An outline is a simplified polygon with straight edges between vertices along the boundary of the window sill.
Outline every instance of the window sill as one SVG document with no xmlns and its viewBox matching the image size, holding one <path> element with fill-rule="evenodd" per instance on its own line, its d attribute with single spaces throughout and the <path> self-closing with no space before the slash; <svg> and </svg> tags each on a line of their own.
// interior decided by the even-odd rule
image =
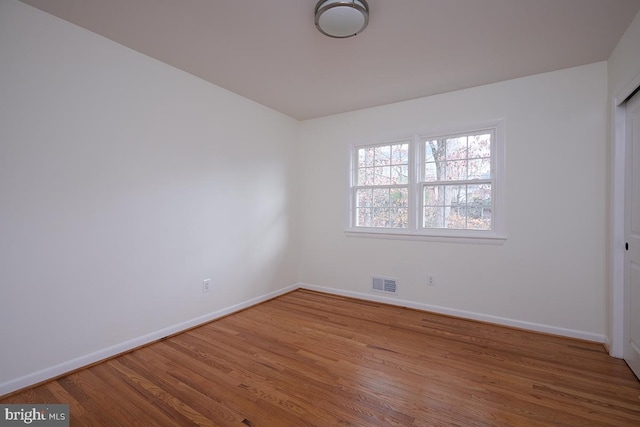
<svg viewBox="0 0 640 427">
<path fill-rule="evenodd" d="M 364 229 L 360 230 L 356 229 L 347 229 L 343 231 L 347 237 L 355 237 L 385 239 L 412 240 L 454 243 L 502 245 L 506 241 L 507 236 L 502 234 L 492 233 L 474 234 L 470 233 L 442 234 L 426 234 L 388 230 Z"/>
</svg>

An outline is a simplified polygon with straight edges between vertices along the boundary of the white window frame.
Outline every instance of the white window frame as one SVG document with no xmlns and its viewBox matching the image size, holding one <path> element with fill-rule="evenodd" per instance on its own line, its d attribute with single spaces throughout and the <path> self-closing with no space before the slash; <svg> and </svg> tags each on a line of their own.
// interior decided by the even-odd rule
<svg viewBox="0 0 640 427">
<path fill-rule="evenodd" d="M 500 244 L 506 239 L 505 220 L 505 155 L 504 120 L 496 120 L 475 125 L 429 131 L 414 132 L 411 136 L 404 135 L 377 141 L 363 141 L 349 145 L 349 166 L 347 224 L 345 232 L 348 236 L 383 238 L 408 239 L 455 242 Z M 488 230 L 422 228 L 423 187 L 432 183 L 424 183 L 424 141 L 468 135 L 486 131 L 492 132 L 491 149 L 491 177 L 486 181 L 491 183 L 492 195 L 492 210 L 491 217 L 492 229 Z M 357 153 L 360 148 L 380 145 L 409 142 L 409 179 L 408 228 L 356 227 L 356 201 L 355 192 L 357 180 Z"/>
<path fill-rule="evenodd" d="M 356 227 L 356 202 L 355 204 L 357 190 L 363 188 L 407 188 L 409 205 L 408 210 L 409 221 L 412 221 L 414 208 L 411 204 L 413 199 L 414 183 L 415 179 L 411 178 L 416 175 L 413 169 L 414 159 L 413 151 L 414 145 L 414 136 L 402 138 L 397 138 L 369 144 L 353 145 L 350 154 L 350 168 L 351 174 L 349 196 L 350 203 L 349 216 L 350 214 L 349 224 L 355 229 L 363 231 L 390 230 L 403 234 L 406 229 L 400 228 Z M 400 184 L 380 185 L 366 185 L 360 186 L 356 185 L 358 180 L 357 176 L 358 172 L 357 162 L 359 149 L 365 147 L 369 148 L 393 145 L 401 145 L 408 144 L 408 183 L 405 185 Z"/>
</svg>

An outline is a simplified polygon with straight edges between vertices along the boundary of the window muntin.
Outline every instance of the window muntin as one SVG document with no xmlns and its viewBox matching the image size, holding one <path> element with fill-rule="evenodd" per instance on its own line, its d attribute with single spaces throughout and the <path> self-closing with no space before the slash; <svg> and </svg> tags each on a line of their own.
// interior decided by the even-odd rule
<svg viewBox="0 0 640 427">
<path fill-rule="evenodd" d="M 398 142 L 360 147 L 355 150 L 355 164 L 353 193 L 355 201 L 354 223 L 356 227 L 403 229 L 408 227 L 409 173 L 409 141 Z"/>
</svg>

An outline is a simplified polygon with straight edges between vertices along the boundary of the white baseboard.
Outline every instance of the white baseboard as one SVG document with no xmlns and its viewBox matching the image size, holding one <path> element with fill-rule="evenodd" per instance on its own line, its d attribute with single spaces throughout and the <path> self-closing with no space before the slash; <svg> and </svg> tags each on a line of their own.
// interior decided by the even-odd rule
<svg viewBox="0 0 640 427">
<path fill-rule="evenodd" d="M 0 384 L 0 396 L 5 395 L 78 369 L 123 353 L 166 337 L 225 316 L 252 306 L 297 289 L 299 285 L 292 285 L 281 289 L 208 314 L 150 333 L 103 349 L 62 363 Z"/>
<path fill-rule="evenodd" d="M 303 283 L 298 283 L 299 287 L 305 289 L 332 294 L 405 307 L 458 317 L 522 329 L 600 343 L 605 343 L 605 335 L 547 325 L 479 313 L 421 303 L 394 298 L 382 296 L 342 290 Z"/>
<path fill-rule="evenodd" d="M 331 294 L 389 304 L 491 323 L 522 329 L 602 343 L 607 343 L 607 337 L 604 335 L 512 319 L 421 303 L 382 296 L 349 291 L 303 283 L 299 283 L 281 289 L 211 313 L 168 327 L 68 361 L 0 384 L 0 396 L 19 390 L 123 353 L 166 337 L 225 316 L 268 300 L 299 288 Z"/>
</svg>

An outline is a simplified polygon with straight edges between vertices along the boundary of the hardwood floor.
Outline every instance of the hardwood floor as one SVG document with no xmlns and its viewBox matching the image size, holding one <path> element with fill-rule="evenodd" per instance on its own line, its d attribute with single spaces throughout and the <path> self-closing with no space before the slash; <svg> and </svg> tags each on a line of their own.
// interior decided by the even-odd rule
<svg viewBox="0 0 640 427">
<path fill-rule="evenodd" d="M 623 361 L 609 357 L 601 345 L 464 320 L 418 311 L 307 291 L 298 290 L 281 297 L 3 399 L 0 403 L 69 403 L 72 426 L 176 426 L 199 425 L 240 426 L 510 426 L 640 426 L 640 384 Z"/>
</svg>

